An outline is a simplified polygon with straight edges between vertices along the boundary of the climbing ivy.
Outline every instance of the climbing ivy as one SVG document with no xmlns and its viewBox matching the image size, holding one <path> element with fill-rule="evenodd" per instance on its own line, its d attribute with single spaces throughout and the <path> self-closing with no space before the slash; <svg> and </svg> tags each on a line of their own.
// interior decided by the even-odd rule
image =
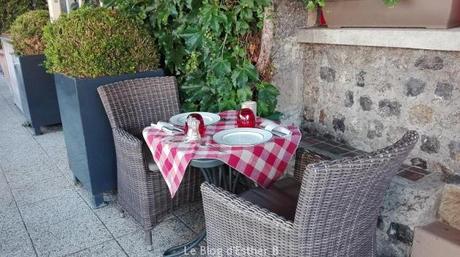
<svg viewBox="0 0 460 257">
<path fill-rule="evenodd" d="M 263 24 L 264 8 L 271 4 L 270 0 L 108 0 L 104 4 L 124 11 L 146 26 L 150 28 L 164 57 L 164 61 L 166 68 L 177 76 L 179 81 L 184 110 L 218 111 L 238 108 L 243 101 L 254 99 L 258 101 L 258 111 L 260 116 L 268 116 L 273 114 L 277 103 L 276 98 L 279 93 L 276 87 L 269 83 L 262 81 L 255 66 L 248 53 L 248 47 L 250 43 L 247 39 L 261 32 Z"/>
</svg>

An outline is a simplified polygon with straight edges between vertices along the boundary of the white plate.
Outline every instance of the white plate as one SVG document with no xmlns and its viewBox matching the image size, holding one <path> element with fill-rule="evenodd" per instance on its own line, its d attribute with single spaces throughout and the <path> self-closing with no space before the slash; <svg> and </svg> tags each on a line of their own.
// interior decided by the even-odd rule
<svg viewBox="0 0 460 257">
<path fill-rule="evenodd" d="M 271 132 L 265 130 L 254 128 L 235 128 L 221 131 L 217 133 L 213 136 L 214 141 L 219 144 L 228 145 L 254 145 L 264 143 L 270 140 L 273 136 Z"/>
<path fill-rule="evenodd" d="M 186 122 L 187 117 L 192 113 L 196 113 L 201 115 L 204 121 L 205 125 L 206 126 L 211 125 L 219 121 L 220 121 L 220 117 L 218 114 L 206 112 L 186 112 L 188 113 L 184 113 L 178 114 L 170 118 L 170 122 L 176 125 L 180 126 L 184 126 Z"/>
</svg>

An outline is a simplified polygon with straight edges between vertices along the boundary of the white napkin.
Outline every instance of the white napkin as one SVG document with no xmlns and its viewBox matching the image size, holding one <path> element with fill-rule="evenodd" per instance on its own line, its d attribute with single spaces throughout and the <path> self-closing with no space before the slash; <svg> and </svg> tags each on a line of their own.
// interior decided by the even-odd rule
<svg viewBox="0 0 460 257">
<path fill-rule="evenodd" d="M 272 132 L 276 134 L 280 134 L 284 136 L 289 136 L 293 133 L 290 130 L 270 120 L 264 119 L 264 120 L 261 124 L 262 127 L 266 130 Z"/>
<path fill-rule="evenodd" d="M 171 124 L 167 122 L 158 121 L 157 124 L 152 123 L 151 126 L 161 130 L 169 134 L 181 133 L 185 133 L 184 132 L 182 129 L 178 128 Z"/>
</svg>

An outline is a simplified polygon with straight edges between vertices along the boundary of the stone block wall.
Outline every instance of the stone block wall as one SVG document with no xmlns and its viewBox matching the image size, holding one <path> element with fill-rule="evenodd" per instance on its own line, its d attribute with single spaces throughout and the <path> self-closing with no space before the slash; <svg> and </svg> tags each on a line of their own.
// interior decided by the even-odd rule
<svg viewBox="0 0 460 257">
<path fill-rule="evenodd" d="M 274 18 L 275 26 L 274 45 L 272 50 L 273 82 L 280 90 L 281 94 L 278 99 L 278 109 L 284 114 L 283 123 L 302 125 L 306 129 L 344 141 L 359 149 L 370 151 L 390 144 L 409 129 L 416 129 L 422 136 L 422 140 L 412 153 L 410 160 L 411 164 L 449 175 L 460 175 L 460 52 L 434 51 L 390 48 L 309 44 L 298 44 L 296 35 L 298 31 L 307 26 L 307 13 L 301 0 L 274 0 L 275 12 Z"/>
<path fill-rule="evenodd" d="M 361 150 L 370 151 L 389 145 L 396 140 L 407 130 L 417 130 L 421 136 L 421 140 L 411 154 L 409 162 L 414 165 L 451 175 L 455 174 L 460 175 L 460 52 L 451 52 L 369 47 L 305 44 L 302 46 L 303 56 L 303 101 L 304 105 L 303 120 L 304 128 L 343 141 Z"/>
<path fill-rule="evenodd" d="M 445 183 L 442 180 L 442 174 L 438 173 L 432 173 L 415 182 L 398 176 L 395 176 L 386 192 L 377 227 L 377 257 L 406 257 L 410 256 L 414 235 L 415 227 L 422 226 L 438 220 L 437 211 Z"/>
<path fill-rule="evenodd" d="M 277 109 L 284 113 L 283 123 L 301 125 L 305 132 L 322 135 L 326 138 L 341 142 L 364 151 L 370 151 L 390 145 L 398 139 L 408 130 L 416 130 L 421 134 L 421 139 L 405 163 L 409 165 L 421 167 L 425 178 L 413 179 L 396 176 L 387 190 L 378 223 L 377 242 L 378 257 L 402 257 L 410 255 L 414 228 L 436 220 L 442 220 L 449 224 L 460 224 L 458 218 L 459 202 L 454 200 L 460 189 L 460 52 L 418 50 L 412 49 L 297 43 L 297 31 L 307 26 L 307 14 L 301 0 L 274 0 L 275 10 L 275 42 L 272 50 L 273 70 L 273 82 L 280 90 Z M 453 192 L 444 202 L 440 199 L 445 183 L 455 184 Z M 441 201 L 445 206 L 438 211 Z"/>
<path fill-rule="evenodd" d="M 307 13 L 304 5 L 302 1 L 294 0 L 273 0 L 275 10 L 273 19 L 275 27 L 272 54 L 273 75 L 272 82 L 279 88 L 281 93 L 278 99 L 278 110 L 284 114 L 284 123 L 300 125 L 302 121 L 301 116 L 304 107 L 303 94 L 304 87 L 303 56 L 303 47 L 297 43 L 297 31 L 302 28 L 307 24 Z"/>
</svg>

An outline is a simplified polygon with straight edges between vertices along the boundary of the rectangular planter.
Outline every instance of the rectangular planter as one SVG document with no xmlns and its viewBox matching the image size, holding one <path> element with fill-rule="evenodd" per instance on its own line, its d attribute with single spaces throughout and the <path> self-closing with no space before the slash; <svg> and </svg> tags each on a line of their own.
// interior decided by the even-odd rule
<svg viewBox="0 0 460 257">
<path fill-rule="evenodd" d="M 393 7 L 389 7 L 384 4 L 383 0 L 328 0 L 323 8 L 323 13 L 329 28 L 352 27 L 401 27 L 424 28 L 446 28 L 455 27 L 460 25 L 460 0 L 402 0 Z"/>
<path fill-rule="evenodd" d="M 102 85 L 125 80 L 148 77 L 163 76 L 164 74 L 163 70 L 152 71 L 116 76 L 99 77 L 92 79 L 85 79 L 69 77 L 61 74 L 55 74 L 55 79 L 59 105 L 70 167 L 76 180 L 81 183 L 86 190 L 92 195 L 92 200 L 94 207 L 98 207 L 103 204 L 103 193 L 116 190 L 116 161 L 112 131 L 106 114 L 101 101 L 97 92 L 97 88 Z"/>
<path fill-rule="evenodd" d="M 19 56 L 19 65 L 16 71 L 18 82 L 19 95 L 21 99 L 22 109 L 27 120 L 32 126 L 36 135 L 42 134 L 40 127 L 62 123 L 61 122 L 55 84 L 53 75 L 46 72 L 43 63 L 45 59 L 43 55 L 36 55 L 32 56 Z"/>
</svg>

